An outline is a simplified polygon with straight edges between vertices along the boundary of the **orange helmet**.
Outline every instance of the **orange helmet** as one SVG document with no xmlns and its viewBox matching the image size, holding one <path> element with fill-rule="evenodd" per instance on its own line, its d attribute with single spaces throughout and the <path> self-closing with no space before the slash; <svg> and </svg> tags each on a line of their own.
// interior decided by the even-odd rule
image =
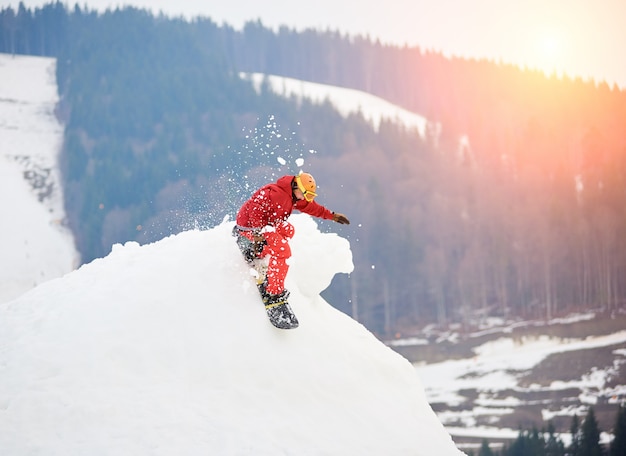
<svg viewBox="0 0 626 456">
<path fill-rule="evenodd" d="M 298 188 L 303 194 L 306 201 L 311 202 L 318 195 L 315 193 L 316 189 L 316 183 L 312 175 L 308 173 L 301 173 L 295 177 L 295 182 Z"/>
</svg>

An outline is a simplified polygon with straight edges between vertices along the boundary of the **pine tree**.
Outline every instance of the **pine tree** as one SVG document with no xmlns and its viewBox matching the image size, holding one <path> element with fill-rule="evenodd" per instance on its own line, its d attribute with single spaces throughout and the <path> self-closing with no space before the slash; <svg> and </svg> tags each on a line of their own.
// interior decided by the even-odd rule
<svg viewBox="0 0 626 456">
<path fill-rule="evenodd" d="M 543 437 L 540 434 L 536 427 L 533 427 L 532 431 L 521 431 L 519 435 L 509 448 L 502 453 L 506 456 L 545 456 Z"/>
<path fill-rule="evenodd" d="M 545 452 L 546 456 L 565 456 L 565 450 L 563 442 L 558 437 L 555 433 L 555 429 L 553 423 L 549 421 L 548 426 L 548 439 L 545 444 Z"/>
<path fill-rule="evenodd" d="M 611 443 L 610 450 L 610 456 L 622 456 L 626 455 L 626 406 L 620 406 L 618 410 L 615 426 L 613 430 L 614 439 Z"/>
<path fill-rule="evenodd" d="M 534 456 L 545 456 L 545 452 L 546 444 L 543 432 L 540 433 L 538 429 L 534 425 L 533 427 L 531 437 L 531 449 L 532 447 L 531 453 Z"/>
<path fill-rule="evenodd" d="M 571 456 L 581 456 L 580 449 L 581 432 L 579 419 L 577 415 L 573 415 L 572 422 L 570 426 L 571 442 L 570 446 L 568 449 L 568 454 Z"/>
<path fill-rule="evenodd" d="M 494 456 L 493 452 L 490 448 L 487 440 L 483 439 L 478 455 L 479 456 Z"/>
<path fill-rule="evenodd" d="M 579 456 L 602 456 L 603 452 L 599 442 L 600 440 L 600 433 L 593 409 L 590 407 L 581 428 L 581 435 Z"/>
</svg>

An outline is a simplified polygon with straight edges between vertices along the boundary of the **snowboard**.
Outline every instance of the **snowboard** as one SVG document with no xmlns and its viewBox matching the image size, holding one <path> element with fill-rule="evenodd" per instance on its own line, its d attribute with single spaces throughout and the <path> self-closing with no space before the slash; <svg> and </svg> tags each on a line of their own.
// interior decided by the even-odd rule
<svg viewBox="0 0 626 456">
<path fill-rule="evenodd" d="M 251 268 L 251 274 L 255 279 L 257 288 L 263 301 L 268 318 L 272 325 L 280 329 L 294 329 L 298 327 L 299 323 L 294 313 L 286 299 L 275 301 L 277 302 L 269 302 L 265 293 L 264 286 L 267 270 L 267 258 L 259 259 L 257 258 L 248 263 Z"/>
</svg>

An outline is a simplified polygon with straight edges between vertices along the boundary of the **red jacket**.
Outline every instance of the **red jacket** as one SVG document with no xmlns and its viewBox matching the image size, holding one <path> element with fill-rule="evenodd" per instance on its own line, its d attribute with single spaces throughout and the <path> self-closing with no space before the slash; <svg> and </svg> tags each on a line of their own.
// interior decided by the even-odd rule
<svg viewBox="0 0 626 456">
<path fill-rule="evenodd" d="M 241 207 L 236 218 L 237 225 L 249 228 L 262 228 L 266 226 L 278 226 L 290 216 L 294 208 L 315 217 L 332 220 L 334 213 L 314 201 L 310 202 L 303 200 L 294 200 L 292 192 L 292 181 L 295 176 L 287 175 L 278 179 L 276 183 L 267 184 L 256 191 Z"/>
</svg>

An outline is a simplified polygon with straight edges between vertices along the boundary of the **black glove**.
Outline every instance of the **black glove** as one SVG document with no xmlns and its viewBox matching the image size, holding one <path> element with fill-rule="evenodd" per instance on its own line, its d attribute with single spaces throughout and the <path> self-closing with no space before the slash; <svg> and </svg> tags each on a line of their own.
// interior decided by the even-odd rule
<svg viewBox="0 0 626 456">
<path fill-rule="evenodd" d="M 333 211 L 333 221 L 342 224 L 350 224 L 350 222 L 348 218 L 344 215 L 339 213 L 334 213 Z"/>
</svg>

